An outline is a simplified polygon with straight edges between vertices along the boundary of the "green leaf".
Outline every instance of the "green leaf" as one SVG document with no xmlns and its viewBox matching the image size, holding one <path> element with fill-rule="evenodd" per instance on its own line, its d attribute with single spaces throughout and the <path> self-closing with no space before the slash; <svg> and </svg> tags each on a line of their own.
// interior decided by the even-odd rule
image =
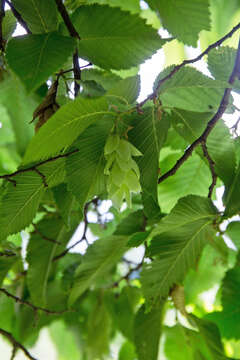
<svg viewBox="0 0 240 360">
<path fill-rule="evenodd" d="M 135 317 L 134 330 L 134 341 L 138 358 L 140 360 L 156 360 L 158 355 L 159 343 L 160 338 L 161 334 L 162 318 L 163 312 L 163 303 L 160 303 L 152 308 L 150 312 L 146 312 L 146 308 L 145 305 L 142 305 Z"/>
<path fill-rule="evenodd" d="M 96 302 L 95 306 L 89 315 L 88 322 L 88 353 L 90 359 L 102 359 L 104 354 L 105 356 L 109 351 L 109 343 L 111 332 L 111 322 L 109 314 L 106 306 L 101 295 L 100 295 Z"/>
<path fill-rule="evenodd" d="M 195 337 L 198 341 L 201 340 L 197 333 L 197 332 L 188 329 L 184 327 L 179 324 L 172 327 L 164 327 L 163 333 L 166 338 L 164 345 L 164 353 L 168 360 L 196 360 L 193 356 L 195 350 L 194 347 L 194 339 Z M 202 346 L 202 340 L 201 343 Z"/>
<path fill-rule="evenodd" d="M 63 183 L 62 183 L 52 189 L 54 197 L 55 200 L 59 211 L 61 215 L 62 219 L 67 227 L 69 227 L 70 223 L 71 212 L 73 200 L 73 196 L 72 195 L 67 189 L 67 185 Z"/>
<path fill-rule="evenodd" d="M 174 108 L 171 113 L 171 120 L 174 128 L 177 133 L 189 142 L 193 141 L 201 135 L 205 128 L 208 122 L 212 117 L 212 113 L 208 112 L 204 113 L 194 112 L 176 108 Z"/>
<path fill-rule="evenodd" d="M 2 28 L 2 35 L 4 40 L 8 40 L 9 39 L 16 28 L 17 24 L 16 19 L 13 14 L 10 10 L 7 10 L 3 19 Z"/>
<path fill-rule="evenodd" d="M 135 287 L 126 286 L 122 290 L 118 297 L 113 294 L 107 297 L 107 306 L 110 311 L 113 321 L 113 322 L 116 327 L 125 337 L 131 341 L 133 341 L 134 320 L 135 318 L 136 307 L 138 307 L 138 304 L 141 297 L 141 291 Z M 118 315 L 121 314 L 121 316 Z"/>
<path fill-rule="evenodd" d="M 75 195 L 82 208 L 86 202 L 95 195 L 99 195 L 104 189 L 105 182 L 103 173 L 105 164 L 104 155 L 104 147 L 112 125 L 112 121 L 103 121 L 98 125 L 92 126 L 85 130 L 83 134 L 78 139 L 75 144 L 79 151 L 68 158 L 66 162 L 67 180 L 69 190 Z"/>
<path fill-rule="evenodd" d="M 213 49 L 208 55 L 208 67 L 211 73 L 215 78 L 219 80 L 228 81 L 234 67 L 235 60 L 237 52 L 236 49 L 227 46 L 223 47 L 222 46 L 217 49 Z M 240 89 L 240 84 L 239 80 L 236 80 L 234 84 L 233 89 L 239 91 Z"/>
<path fill-rule="evenodd" d="M 136 354 L 134 345 L 131 342 L 127 341 L 121 346 L 118 357 L 118 360 L 135 360 L 136 358 Z"/>
<path fill-rule="evenodd" d="M 193 2 L 190 0 L 170 0 L 166 2 L 162 2 L 157 0 L 147 0 L 147 2 L 154 10 L 158 10 L 163 25 L 173 36 L 178 38 L 179 40 L 188 45 L 196 47 L 199 33 L 202 30 L 210 30 L 210 21 L 209 0 L 196 0 Z"/>
<path fill-rule="evenodd" d="M 100 239 L 96 241 L 88 247 L 86 254 L 82 257 L 82 264 L 78 267 L 76 271 L 74 285 L 71 291 L 69 299 L 69 304 L 72 305 L 76 301 L 78 297 L 82 295 L 84 291 L 88 289 L 90 286 L 95 284 L 96 280 L 101 279 L 115 264 L 119 260 L 126 249 L 127 237 L 125 236 L 112 236 Z"/>
<path fill-rule="evenodd" d="M 34 0 L 11 0 L 14 6 L 21 15 L 28 25 L 31 32 L 35 34 L 42 33 L 46 33 L 57 30 L 58 24 L 58 17 L 56 5 L 54 0 L 40 0 L 42 1 Z"/>
<path fill-rule="evenodd" d="M 230 185 L 233 181 L 235 172 L 236 164 L 236 153 L 234 145 L 234 141 L 228 127 L 224 123 L 221 119 L 215 126 L 211 133 L 209 135 L 207 139 L 207 148 L 211 157 L 215 164 L 215 170 L 217 174 L 223 181 L 225 185 Z M 219 145 L 220 141 L 222 143 L 221 147 Z M 224 140 L 223 144 L 222 139 Z"/>
<path fill-rule="evenodd" d="M 147 238 L 149 234 L 149 232 L 145 232 L 146 231 L 142 232 L 137 232 L 129 238 L 129 240 L 127 244 L 127 246 L 132 247 L 137 247 L 144 243 L 144 242 Z"/>
<path fill-rule="evenodd" d="M 239 251 L 240 247 L 240 222 L 238 221 L 233 221 L 229 223 L 226 229 L 226 235 L 230 237 L 230 238 L 233 242 L 235 246 L 236 246 Z"/>
<path fill-rule="evenodd" d="M 13 181 L 15 181 L 16 187 L 13 182 L 8 182 L 4 193 L 0 203 L 0 227 L 2 230 L 0 236 L 0 241 L 7 237 L 7 235 L 19 232 L 31 223 L 37 211 L 41 199 L 46 189 L 41 175 L 34 171 L 28 171 L 30 172 L 20 173 L 14 177 Z M 49 187 L 57 185 L 59 178 L 63 172 L 64 162 L 62 158 L 57 161 L 37 167 L 39 171 L 40 171 Z"/>
<path fill-rule="evenodd" d="M 0 287 L 2 283 L 9 270 L 10 270 L 13 265 L 18 259 L 18 257 L 14 256 L 10 256 L 12 257 L 1 257 L 0 260 Z"/>
<path fill-rule="evenodd" d="M 85 3 L 92 4 L 98 3 L 99 4 L 104 5 L 104 4 L 108 5 L 112 7 L 118 7 L 122 9 L 123 10 L 128 11 L 134 13 L 138 13 L 140 10 L 140 5 L 138 0 L 130 0 L 132 1 L 126 0 L 86 0 Z M 76 0 L 77 3 L 81 2 L 81 0 Z"/>
<path fill-rule="evenodd" d="M 90 125 L 102 119 L 107 114 L 115 114 L 108 111 L 108 106 L 105 98 L 93 99 L 85 99 L 77 98 L 76 100 L 61 107 L 39 130 L 32 140 L 26 152 L 24 159 L 24 164 L 46 158 L 51 156 L 70 146 L 79 135 Z"/>
<path fill-rule="evenodd" d="M 217 79 L 221 80 L 228 81 L 230 75 L 233 69 L 236 55 L 236 49 L 231 48 L 227 46 L 223 47 L 222 46 L 217 49 L 213 49 L 208 55 L 208 67 L 212 75 Z"/>
<path fill-rule="evenodd" d="M 225 360 L 230 359 L 224 354 L 224 350 L 219 331 L 218 327 L 213 323 L 204 319 L 197 318 L 197 317 L 193 315 L 189 315 L 190 319 L 196 324 L 203 339 L 210 353 L 210 359 L 213 360 Z"/>
<path fill-rule="evenodd" d="M 0 327 L 5 329 L 7 331 L 11 332 L 12 330 L 13 325 L 15 318 L 14 320 L 15 314 L 14 303 L 13 299 L 11 299 L 4 294 L 1 294 L 0 299 Z"/>
<path fill-rule="evenodd" d="M 240 206 L 240 190 L 239 186 L 240 176 L 240 165 L 238 165 L 235 175 L 232 182 L 229 186 L 225 188 L 224 199 L 225 207 L 226 205 L 225 212 L 226 217 L 230 217 L 239 212 Z"/>
<path fill-rule="evenodd" d="M 138 74 L 137 76 L 129 77 L 125 79 L 121 80 L 115 84 L 115 86 L 108 91 L 106 95 L 109 99 L 110 104 L 113 100 L 117 100 L 125 104 L 133 104 L 137 99 L 139 95 L 140 91 L 140 77 Z"/>
<path fill-rule="evenodd" d="M 32 120 L 33 112 L 37 105 L 36 100 L 32 97 L 26 95 L 26 91 L 20 82 L 17 78 L 12 76 L 13 77 L 8 77 L 3 81 L 1 82 L 0 93 L 0 103 L 4 105 L 6 108 L 10 117 L 16 139 L 16 145 L 18 152 L 22 155 L 25 151 L 28 144 L 34 133 L 33 126 L 28 123 Z"/>
<path fill-rule="evenodd" d="M 58 359 L 61 360 L 71 359 L 72 360 L 79 360 L 79 350 L 78 346 L 77 341 L 73 335 L 73 333 L 70 329 L 65 323 L 65 322 L 61 320 L 59 320 L 55 321 L 50 325 L 48 329 L 50 334 L 51 339 L 56 347 L 57 349 L 58 355 Z"/>
<path fill-rule="evenodd" d="M 144 215 L 142 210 L 138 210 L 136 211 L 131 213 L 123 219 L 119 223 L 114 233 L 114 235 L 131 235 L 144 229 Z"/>
<path fill-rule="evenodd" d="M 140 64 L 145 60 L 153 55 L 167 41 L 160 38 L 156 30 L 146 24 L 144 20 L 135 15 L 130 14 L 117 8 L 112 8 L 108 6 L 98 4 L 90 6 L 82 6 L 77 9 L 72 16 L 72 20 L 74 25 L 81 36 L 81 40 L 79 43 L 79 56 L 84 59 L 90 61 L 104 69 L 126 69 Z"/>
<path fill-rule="evenodd" d="M 1 200 L 0 207 L 0 226 L 2 230 L 0 235 L 0 239 L 4 240 L 8 235 L 16 233 L 25 228 L 31 222 L 37 211 L 41 198 L 43 195 L 45 190 L 42 178 L 35 172 L 29 171 L 30 172 L 19 174 L 13 178 L 16 183 L 16 187 L 10 181 L 7 185 L 5 193 Z"/>
<path fill-rule="evenodd" d="M 216 210 L 209 199 L 192 195 L 187 196 L 187 197 L 180 199 L 169 215 L 164 218 L 153 231 L 151 235 L 153 239 L 150 246 L 149 252 L 151 256 L 159 253 L 159 259 L 155 260 L 149 264 L 145 264 L 144 269 L 141 274 L 141 280 L 143 287 L 143 291 L 146 297 L 150 301 L 156 301 L 159 297 L 163 298 L 167 296 L 171 287 L 181 281 L 182 281 L 188 270 L 195 265 L 204 246 L 209 239 L 213 235 L 214 231 L 212 224 L 217 214 Z"/>
<path fill-rule="evenodd" d="M 46 219 L 36 224 L 37 233 L 32 235 L 27 248 L 27 261 L 29 265 L 27 275 L 27 284 L 33 303 L 38 306 L 46 306 L 47 296 L 47 290 L 48 280 L 54 265 L 53 258 L 58 253 L 64 251 L 66 243 L 70 240 L 73 231 L 67 232 L 66 228 L 61 220 L 53 219 Z M 60 246 L 56 241 L 62 244 Z"/>
<path fill-rule="evenodd" d="M 131 125 L 133 128 L 129 133 L 129 139 L 141 152 L 144 155 L 135 159 L 139 167 L 141 176 L 140 181 L 144 195 L 143 199 L 145 212 L 148 217 L 153 218 L 153 212 L 148 210 L 153 208 L 155 214 L 159 212 L 157 189 L 159 172 L 159 156 L 160 150 L 166 138 L 169 125 L 169 119 L 164 117 L 160 118 L 156 112 L 152 109 L 148 109 L 141 115 L 135 115 L 131 121 Z"/>
<path fill-rule="evenodd" d="M 14 133 L 12 127 L 9 116 L 5 107 L 0 104 L 0 113 L 1 125 L 1 129 L 0 146 L 6 145 L 6 144 L 10 143 L 14 143 L 15 139 Z"/>
<path fill-rule="evenodd" d="M 42 165 L 39 165 L 38 168 L 43 175 L 45 176 L 45 180 L 48 187 L 49 188 L 56 186 L 61 183 L 64 182 L 65 178 L 65 159 L 63 158 L 56 159 L 58 160 L 48 162 Z"/>
<path fill-rule="evenodd" d="M 223 91 L 228 85 L 228 83 L 220 80 L 214 80 L 208 77 L 194 68 L 189 66 L 187 66 L 182 68 L 176 73 L 160 87 L 159 96 L 163 106 L 174 108 L 178 108 L 198 112 L 206 112 L 210 111 L 214 112 L 218 107 L 223 95 Z M 169 74 L 173 67 L 168 67 L 158 75 L 155 81 L 155 87 L 159 80 Z"/>
<path fill-rule="evenodd" d="M 206 143 L 208 151 L 215 164 L 215 170 L 217 174 L 223 180 L 226 185 L 232 182 L 235 171 L 236 161 L 236 157 L 234 145 L 234 142 L 228 128 L 224 123 L 223 120 L 219 120 L 209 135 Z M 198 113 L 186 111 L 178 109 L 174 109 L 171 119 L 175 129 L 184 139 L 191 143 L 202 134 L 212 116 L 210 113 Z M 219 142 L 223 143 L 221 147 L 219 147 Z M 222 142 L 223 137 L 225 141 Z"/>
<path fill-rule="evenodd" d="M 93 68 L 91 69 L 83 69 L 81 72 L 81 80 L 84 81 L 93 81 L 98 84 L 100 85 L 107 91 L 115 87 L 116 82 L 122 81 L 121 80 L 121 78 L 115 74 L 109 71 L 106 71 L 98 69 Z"/>
<path fill-rule="evenodd" d="M 211 173 L 207 166 L 204 162 L 197 154 L 193 154 L 180 168 L 175 175 L 168 178 L 158 186 L 158 197 L 160 206 L 163 212 L 169 212 L 177 202 L 180 198 L 190 194 L 204 196 L 208 196 L 208 188 L 212 181 Z M 181 155 L 177 152 L 166 157 L 160 164 L 161 173 L 165 173 L 167 171 L 174 165 Z"/>
<path fill-rule="evenodd" d="M 184 288 L 185 298 L 186 304 L 193 303 L 197 302 L 198 295 L 206 291 L 210 290 L 214 286 L 220 283 L 223 278 L 225 273 L 227 270 L 227 264 L 225 264 L 221 256 L 213 246 L 207 245 L 203 250 L 201 256 L 199 260 L 197 269 L 191 269 L 186 276 L 184 283 Z"/>
<path fill-rule="evenodd" d="M 6 51 L 6 56 L 8 63 L 11 68 L 19 77 L 24 84 L 28 92 L 32 91 L 39 87 L 43 82 L 47 80 L 52 73 L 58 71 L 72 53 L 75 45 L 75 40 L 69 37 L 65 37 L 56 32 L 50 32 L 50 33 L 38 35 L 29 35 L 19 36 L 11 39 L 8 43 Z"/>
<path fill-rule="evenodd" d="M 240 280 L 239 279 L 240 271 L 238 263 L 235 267 L 227 272 L 222 284 L 221 289 L 221 299 L 223 310 L 220 312 L 215 312 L 208 315 L 207 318 L 211 321 L 213 321 L 219 326 L 222 336 L 228 339 L 240 339 L 240 311 L 238 301 L 240 294 Z"/>
</svg>

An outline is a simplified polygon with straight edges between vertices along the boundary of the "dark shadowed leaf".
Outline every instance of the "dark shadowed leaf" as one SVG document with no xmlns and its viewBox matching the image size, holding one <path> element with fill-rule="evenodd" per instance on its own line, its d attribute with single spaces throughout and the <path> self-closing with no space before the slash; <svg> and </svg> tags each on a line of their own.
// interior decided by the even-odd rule
<svg viewBox="0 0 240 360">
<path fill-rule="evenodd" d="M 7 48 L 7 54 L 6 54 L 8 63 L 11 68 L 19 77 L 25 86 L 28 92 L 36 89 L 54 72 L 58 71 L 62 65 L 66 62 L 68 58 L 74 50 L 75 42 L 72 38 L 65 37 L 56 32 L 48 32 L 50 33 L 39 35 L 25 35 L 12 38 L 9 42 Z"/>
</svg>

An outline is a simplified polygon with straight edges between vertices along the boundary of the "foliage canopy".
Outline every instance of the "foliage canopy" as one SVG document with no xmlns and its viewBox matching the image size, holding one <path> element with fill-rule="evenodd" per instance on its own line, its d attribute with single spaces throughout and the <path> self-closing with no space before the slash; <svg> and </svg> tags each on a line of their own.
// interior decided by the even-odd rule
<svg viewBox="0 0 240 360">
<path fill-rule="evenodd" d="M 111 359 L 126 360 L 217 360 L 240 358 L 239 296 L 240 276 L 239 268 L 240 228 L 239 217 L 231 218 L 240 213 L 240 144 L 237 128 L 239 119 L 231 129 L 224 120 L 227 114 L 235 119 L 240 111 L 232 99 L 240 90 L 239 5 L 238 0 L 167 0 L 64 0 L 0 0 L 0 295 L 0 334 L 12 344 L 14 357 L 17 350 L 25 352 L 26 358 L 36 359 L 29 350 L 37 340 L 41 329 L 47 327 L 59 353 L 59 359 L 86 360 Z M 160 49 L 166 65 L 159 70 L 150 95 L 139 101 L 140 90 L 145 91 L 139 75 L 140 66 Z M 189 59 L 189 46 L 197 47 L 197 57 Z M 19 36 L 14 32 L 18 24 L 24 28 L 26 34 Z M 142 253 L 142 258 L 136 262 L 130 253 Z M 224 191 L 216 203 L 216 190 L 221 187 Z M 206 291 L 215 296 L 212 302 L 206 301 Z"/>
</svg>

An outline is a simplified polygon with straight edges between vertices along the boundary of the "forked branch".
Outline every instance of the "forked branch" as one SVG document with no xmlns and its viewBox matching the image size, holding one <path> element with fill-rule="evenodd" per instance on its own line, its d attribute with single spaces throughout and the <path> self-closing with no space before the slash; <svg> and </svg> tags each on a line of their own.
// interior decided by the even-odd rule
<svg viewBox="0 0 240 360">
<path fill-rule="evenodd" d="M 80 37 L 72 22 L 64 5 L 62 1 L 63 0 L 55 0 L 58 10 L 66 26 L 71 37 L 75 38 L 80 40 Z M 75 79 L 74 84 L 74 88 L 75 98 L 78 94 L 80 89 L 80 86 L 77 81 L 81 79 L 81 71 L 79 63 L 78 51 L 77 46 L 73 55 L 73 65 L 74 79 Z"/>
<path fill-rule="evenodd" d="M 24 353 L 28 359 L 33 360 L 37 360 L 37 359 L 33 357 L 23 345 L 15 339 L 11 333 L 1 328 L 0 329 L 0 334 L 2 335 L 10 341 L 13 346 L 13 350 L 11 360 L 13 360 L 15 356 L 16 352 L 17 349 L 21 349 Z"/>
<path fill-rule="evenodd" d="M 157 97 L 159 90 L 163 83 L 164 83 L 168 80 L 173 77 L 173 75 L 177 72 L 183 67 L 188 64 L 192 64 L 200 60 L 206 55 L 213 49 L 219 46 L 225 41 L 229 38 L 239 29 L 240 29 L 240 23 L 239 23 L 234 27 L 233 27 L 231 31 L 214 43 L 213 43 L 209 46 L 200 54 L 196 57 L 192 59 L 185 60 L 181 63 L 175 66 L 174 67 L 170 73 L 163 78 L 159 80 L 154 91 L 141 102 L 137 105 L 138 109 L 140 109 L 148 100 L 152 100 Z"/>
<path fill-rule="evenodd" d="M 158 179 L 158 183 L 160 183 L 170 176 L 174 175 L 176 172 L 191 155 L 194 149 L 199 145 L 206 142 L 208 136 L 214 127 L 217 122 L 222 116 L 226 110 L 229 102 L 229 98 L 231 93 L 231 87 L 225 89 L 223 96 L 217 111 L 208 123 L 207 126 L 203 132 L 186 150 L 182 156 L 170 170 L 164 174 Z M 239 40 L 238 49 L 233 70 L 228 81 L 231 86 L 234 82 L 240 75 L 240 38 Z"/>
</svg>

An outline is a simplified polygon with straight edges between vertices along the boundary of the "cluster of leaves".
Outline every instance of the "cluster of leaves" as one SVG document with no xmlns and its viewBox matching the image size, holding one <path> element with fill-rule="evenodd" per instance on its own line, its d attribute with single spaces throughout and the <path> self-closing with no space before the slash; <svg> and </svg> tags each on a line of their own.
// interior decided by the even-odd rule
<svg viewBox="0 0 240 360">
<path fill-rule="evenodd" d="M 240 111 L 234 104 L 231 92 L 240 91 L 240 46 L 236 51 L 239 10 L 237 0 L 179 0 L 173 1 L 145 0 L 143 11 L 140 0 L 0 0 L 0 7 L 0 251 L 0 333 L 13 344 L 12 360 L 19 348 L 28 358 L 34 359 L 27 349 L 37 341 L 41 329 L 46 326 L 59 352 L 59 359 L 180 360 L 218 360 L 240 358 L 239 299 L 240 275 L 239 268 L 240 222 L 227 220 L 240 213 L 240 143 L 237 133 L 228 128 L 222 119 L 224 113 L 235 114 Z M 140 85 L 139 66 L 160 49 L 164 50 L 166 66 L 157 76 L 151 94 L 139 103 Z M 196 47 L 198 43 L 205 51 L 194 59 L 185 61 L 188 46 Z M 224 187 L 223 210 L 219 211 L 213 202 L 219 186 Z M 205 56 L 210 77 L 190 66 Z M 205 304 L 202 294 L 209 290 L 217 292 L 214 302 Z M 129 258 L 129 249 L 134 253 L 142 250 L 143 256 L 138 263 Z M 78 243 L 87 247 L 86 253 L 71 252 Z M 20 24 L 27 34 L 16 36 L 14 32 Z M 169 37 L 161 38 L 158 29 L 168 30 Z M 224 240 L 225 233 L 231 240 L 233 249 L 227 246 Z M 105 214 L 106 200 L 114 201 Z M 77 228 L 77 242 L 69 244 Z M 81 68 L 80 59 L 88 62 Z"/>
<path fill-rule="evenodd" d="M 132 207 L 131 198 L 131 191 L 135 192 L 139 192 L 141 189 L 140 182 L 139 184 L 140 172 L 138 166 L 132 157 L 135 156 L 141 156 L 142 154 L 129 142 L 124 139 L 121 139 L 118 134 L 111 134 L 107 140 L 104 150 L 105 157 L 107 161 L 104 171 L 104 175 L 108 175 L 107 185 L 108 193 L 114 205 L 119 209 L 120 209 L 124 199 L 126 199 L 127 204 L 130 208 Z"/>
</svg>

